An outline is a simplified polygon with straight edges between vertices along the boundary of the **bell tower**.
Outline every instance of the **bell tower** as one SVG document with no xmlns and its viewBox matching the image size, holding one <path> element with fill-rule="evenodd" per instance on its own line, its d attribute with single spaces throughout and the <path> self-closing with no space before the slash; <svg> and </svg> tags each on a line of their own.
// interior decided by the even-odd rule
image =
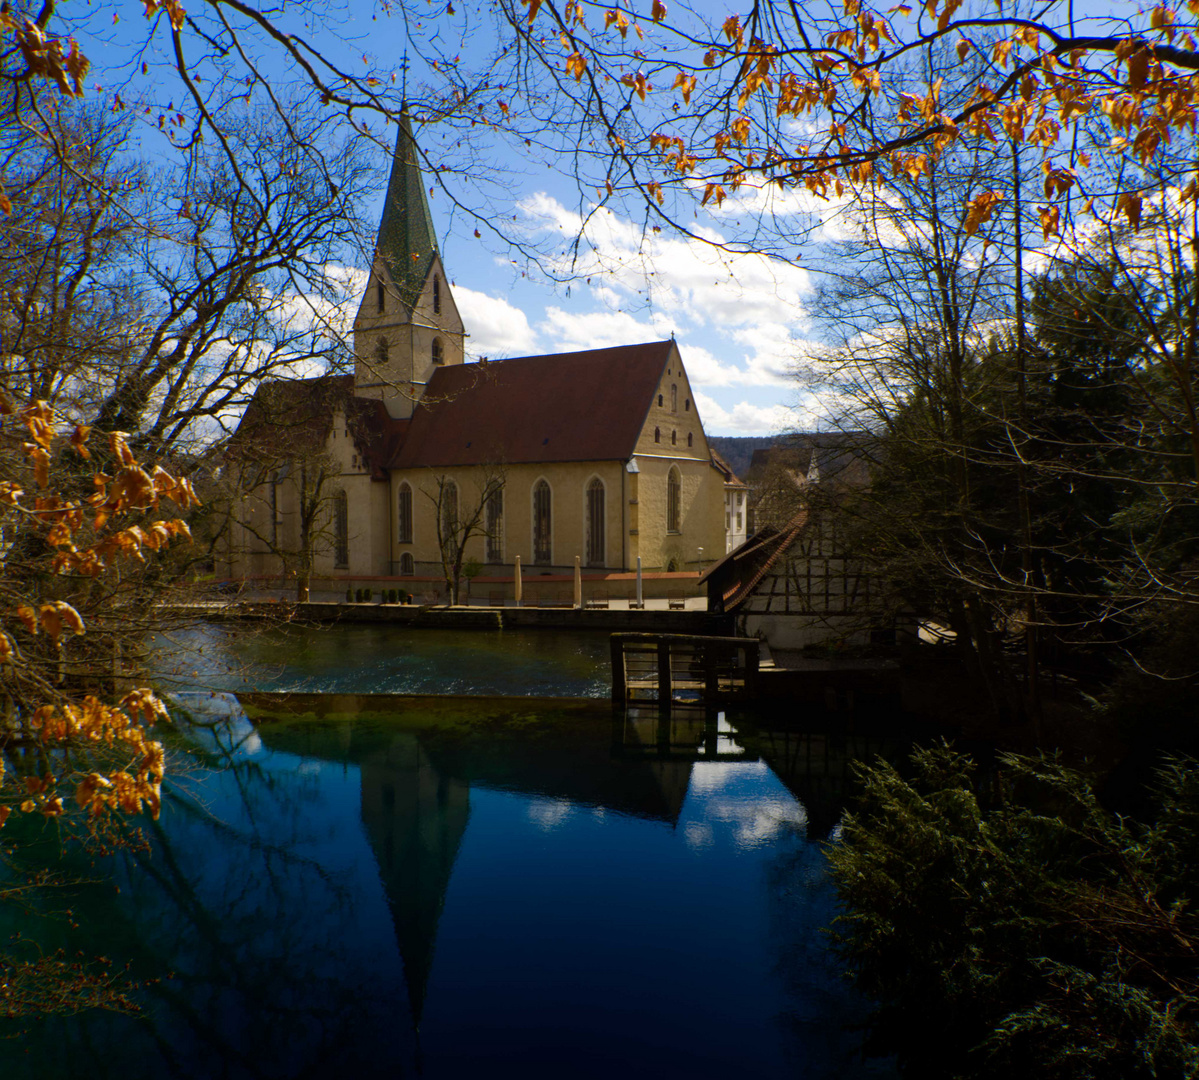
<svg viewBox="0 0 1199 1080">
<path fill-rule="evenodd" d="M 368 283 L 354 322 L 355 395 L 382 400 L 393 418 L 408 418 L 437 366 L 463 363 L 465 331 L 442 265 L 407 108 L 401 114 L 395 151 Z"/>
</svg>

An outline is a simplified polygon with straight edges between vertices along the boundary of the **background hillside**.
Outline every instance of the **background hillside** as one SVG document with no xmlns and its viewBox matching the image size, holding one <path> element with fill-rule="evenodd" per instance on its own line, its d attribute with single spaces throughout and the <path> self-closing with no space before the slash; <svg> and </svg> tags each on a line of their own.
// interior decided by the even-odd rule
<svg viewBox="0 0 1199 1080">
<path fill-rule="evenodd" d="M 740 479 L 744 480 L 748 472 L 751 459 L 755 450 L 767 448 L 781 444 L 785 441 L 785 436 L 760 436 L 740 437 L 708 436 L 708 445 L 725 459 Z"/>
</svg>

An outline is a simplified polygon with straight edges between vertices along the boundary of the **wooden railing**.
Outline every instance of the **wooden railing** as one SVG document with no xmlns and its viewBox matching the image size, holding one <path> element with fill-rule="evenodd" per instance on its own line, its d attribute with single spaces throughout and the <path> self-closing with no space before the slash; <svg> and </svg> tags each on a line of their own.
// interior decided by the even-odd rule
<svg viewBox="0 0 1199 1080">
<path fill-rule="evenodd" d="M 671 634 L 621 633 L 611 635 L 612 680 L 612 700 L 622 707 L 630 703 L 653 704 L 668 712 L 675 702 L 701 703 L 711 705 L 752 696 L 755 690 L 759 664 L 759 648 L 757 639 Z"/>
</svg>

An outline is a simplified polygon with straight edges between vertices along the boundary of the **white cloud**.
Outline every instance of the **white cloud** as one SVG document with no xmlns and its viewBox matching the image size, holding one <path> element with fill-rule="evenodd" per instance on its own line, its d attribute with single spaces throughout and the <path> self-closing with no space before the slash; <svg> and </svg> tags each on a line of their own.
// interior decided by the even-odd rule
<svg viewBox="0 0 1199 1080">
<path fill-rule="evenodd" d="M 759 405 L 743 400 L 725 408 L 707 395 L 697 392 L 695 396 L 696 406 L 706 432 L 711 435 L 734 435 L 773 434 L 798 430 L 809 430 L 815 426 L 816 413 L 810 408 L 798 408 L 780 404 Z"/>
<path fill-rule="evenodd" d="M 606 290 L 605 301 L 625 306 L 644 305 L 654 312 L 653 321 L 682 330 L 689 326 L 705 326 L 718 330 L 765 322 L 790 323 L 803 314 L 798 302 L 813 291 L 805 269 L 756 255 L 733 255 L 716 247 L 725 239 L 713 229 L 696 225 L 693 229 L 705 239 L 696 240 L 645 233 L 639 225 L 603 209 L 585 220 L 542 192 L 525 201 L 521 207 L 530 228 L 539 233 L 558 233 L 568 242 L 583 230 L 583 245 L 578 254 L 562 254 L 555 269 L 581 276 L 599 276 L 593 288 Z"/>
<path fill-rule="evenodd" d="M 523 311 L 515 307 L 502 297 L 494 296 L 462 286 L 454 286 L 454 296 L 469 335 L 468 344 L 470 353 L 474 356 L 500 357 L 533 354 L 537 348 L 537 336 Z"/>
<path fill-rule="evenodd" d="M 693 226 L 703 240 L 646 233 L 639 224 L 602 209 L 585 216 L 568 209 L 546 193 L 537 193 L 521 204 L 527 226 L 542 237 L 559 235 L 567 246 L 554 269 L 584 277 L 585 295 L 603 309 L 581 312 L 551 306 L 536 330 L 558 349 L 583 349 L 677 336 L 692 384 L 698 388 L 788 386 L 796 352 L 795 341 L 808 327 L 806 304 L 814 289 L 806 269 L 756 255 L 739 255 L 722 250 L 723 235 L 709 226 Z M 787 212 L 812 212 L 818 219 L 840 210 L 840 204 L 820 205 L 811 195 L 781 193 L 788 198 Z M 779 412 L 743 405 L 735 419 L 728 413 L 730 426 L 778 419 Z M 762 199 L 762 207 L 742 207 L 756 211 L 767 207 L 773 196 L 748 194 L 747 198 Z M 577 251 L 571 246 L 581 232 L 582 240 Z"/>
<path fill-rule="evenodd" d="M 566 311 L 558 307 L 551 307 L 546 309 L 546 318 L 536 329 L 552 343 L 553 348 L 560 351 L 572 351 L 621 345 L 661 339 L 668 335 L 652 322 L 641 322 L 627 312 L 604 310 L 579 313 Z"/>
<path fill-rule="evenodd" d="M 708 349 L 688 342 L 680 342 L 680 349 L 689 381 L 694 386 L 727 386 L 740 384 L 745 381 L 745 371 L 737 367 L 725 364 Z"/>
</svg>

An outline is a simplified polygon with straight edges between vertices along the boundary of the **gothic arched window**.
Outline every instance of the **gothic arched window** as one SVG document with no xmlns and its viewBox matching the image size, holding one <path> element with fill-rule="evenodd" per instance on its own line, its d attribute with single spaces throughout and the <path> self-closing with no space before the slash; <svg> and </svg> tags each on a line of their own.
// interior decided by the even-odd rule
<svg viewBox="0 0 1199 1080">
<path fill-rule="evenodd" d="M 503 523 L 503 488 L 497 486 L 488 494 L 486 506 L 486 562 L 491 563 L 499 563 L 503 561 L 504 534 Z"/>
<path fill-rule="evenodd" d="M 433 280 L 432 296 L 433 302 L 433 310 L 434 314 L 440 314 L 441 310 L 441 300 L 440 279 L 438 275 L 434 275 Z"/>
<path fill-rule="evenodd" d="M 677 384 L 672 384 L 670 393 L 671 397 L 671 413 L 677 413 L 678 397 L 678 391 Z"/>
<path fill-rule="evenodd" d="M 538 481 L 533 490 L 533 522 L 534 562 L 538 564 L 549 564 L 552 560 L 552 499 L 550 485 L 543 479 Z"/>
<path fill-rule="evenodd" d="M 348 554 L 348 499 L 347 494 L 343 489 L 334 494 L 333 514 L 334 518 L 334 563 L 339 568 L 347 568 L 349 563 Z"/>
<path fill-rule="evenodd" d="M 459 494 L 457 484 L 452 480 L 446 480 L 442 486 L 440 494 L 442 539 L 444 543 L 449 543 L 455 540 L 458 528 L 459 514 Z"/>
<path fill-rule="evenodd" d="M 401 576 L 414 576 L 415 572 L 414 556 L 410 553 L 406 552 L 401 555 L 400 562 L 400 569 L 399 571 Z"/>
<path fill-rule="evenodd" d="M 681 513 L 681 476 L 677 467 L 672 467 L 668 473 L 667 494 L 667 528 L 668 532 L 676 533 L 680 531 Z"/>
<path fill-rule="evenodd" d="M 413 513 L 412 490 L 409 483 L 405 482 L 400 485 L 398 496 L 398 520 L 397 543 L 413 543 Z"/>
<path fill-rule="evenodd" d="M 433 338 L 432 347 L 431 351 L 433 364 L 439 365 L 444 363 L 444 354 L 442 342 L 440 338 Z"/>
<path fill-rule="evenodd" d="M 589 566 L 604 566 L 606 557 L 606 494 L 604 484 L 600 478 L 595 477 L 588 483 L 586 491 L 586 561 Z"/>
</svg>

